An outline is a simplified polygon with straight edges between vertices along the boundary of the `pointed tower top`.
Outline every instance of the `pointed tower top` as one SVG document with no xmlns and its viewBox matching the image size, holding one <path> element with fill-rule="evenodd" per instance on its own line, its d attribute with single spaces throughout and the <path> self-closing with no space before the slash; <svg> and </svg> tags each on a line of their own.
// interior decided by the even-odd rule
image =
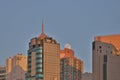
<svg viewBox="0 0 120 80">
<path fill-rule="evenodd" d="M 39 37 L 41 39 L 45 38 L 46 37 L 48 36 L 44 33 L 44 20 L 42 18 L 42 32 Z"/>
</svg>

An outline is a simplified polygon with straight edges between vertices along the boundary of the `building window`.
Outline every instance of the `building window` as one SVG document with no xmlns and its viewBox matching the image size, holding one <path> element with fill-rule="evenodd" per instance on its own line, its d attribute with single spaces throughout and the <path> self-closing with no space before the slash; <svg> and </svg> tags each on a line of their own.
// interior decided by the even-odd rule
<svg viewBox="0 0 120 80">
<path fill-rule="evenodd" d="M 42 58 L 42 54 L 38 54 L 37 53 L 36 58 Z"/>
<path fill-rule="evenodd" d="M 43 77 L 43 74 L 37 74 L 36 77 Z"/>
<path fill-rule="evenodd" d="M 38 69 L 37 72 L 42 72 L 42 69 Z"/>
<path fill-rule="evenodd" d="M 36 60 L 36 62 L 42 62 L 42 59 L 38 59 L 40 60 Z"/>
<path fill-rule="evenodd" d="M 28 66 L 31 66 L 31 63 L 28 63 Z"/>
<path fill-rule="evenodd" d="M 99 46 L 100 50 L 102 47 L 103 46 Z"/>
<path fill-rule="evenodd" d="M 28 71 L 31 71 L 31 68 L 28 68 Z"/>
<path fill-rule="evenodd" d="M 41 44 L 38 44 L 39 47 L 41 47 Z"/>
<path fill-rule="evenodd" d="M 35 48 L 35 45 L 31 46 L 34 48 Z"/>
<path fill-rule="evenodd" d="M 103 80 L 107 80 L 107 64 L 104 63 L 103 66 Z"/>
<path fill-rule="evenodd" d="M 28 56 L 31 56 L 31 53 L 28 53 Z"/>
<path fill-rule="evenodd" d="M 107 61 L 107 55 L 104 55 L 104 63 L 108 62 Z"/>
<path fill-rule="evenodd" d="M 31 61 L 31 58 L 28 58 L 28 61 Z"/>
<path fill-rule="evenodd" d="M 38 50 L 40 49 L 36 50 L 36 53 L 42 53 L 42 49 Z"/>
<path fill-rule="evenodd" d="M 107 80 L 107 55 L 104 55 L 104 59 L 103 70 L 103 80 Z"/>
<path fill-rule="evenodd" d="M 38 67 L 42 67 L 42 64 L 36 66 L 38 69 Z"/>
</svg>

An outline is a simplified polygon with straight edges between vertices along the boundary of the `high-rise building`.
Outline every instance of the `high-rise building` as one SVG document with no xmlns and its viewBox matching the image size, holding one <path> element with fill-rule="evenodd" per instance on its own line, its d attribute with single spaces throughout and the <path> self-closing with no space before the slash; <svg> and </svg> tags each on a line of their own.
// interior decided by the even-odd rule
<svg viewBox="0 0 120 80">
<path fill-rule="evenodd" d="M 83 61 L 79 59 L 74 56 L 74 51 L 71 49 L 69 44 L 67 44 L 64 50 L 60 50 L 61 65 L 61 80 L 81 80 L 81 78 L 83 71 Z"/>
<path fill-rule="evenodd" d="M 57 43 L 57 41 L 51 37 L 47 36 L 44 32 L 44 24 L 42 21 L 42 34 L 41 32 L 40 36 L 36 37 L 31 39 L 29 43 L 28 58 L 28 72 L 26 76 L 26 79 L 29 80 L 60 80 L 60 45 L 61 44 Z"/>
<path fill-rule="evenodd" d="M 6 70 L 7 76 L 7 80 L 25 80 L 25 75 L 27 71 L 27 56 L 26 56 L 21 53 L 16 54 L 14 57 L 11 57 L 7 58 L 6 63 Z"/>
<path fill-rule="evenodd" d="M 120 49 L 119 51 L 120 47 L 119 45 L 120 41 L 120 35 L 111 35 L 107 36 L 103 36 L 95 37 L 95 41 L 93 43 L 93 50 L 92 48 L 93 54 L 93 59 L 92 57 L 93 61 L 93 80 L 120 80 L 120 68 L 119 70 L 120 64 Z"/>
<path fill-rule="evenodd" d="M 6 67 L 4 66 L 0 66 L 0 80 L 6 80 Z"/>
</svg>

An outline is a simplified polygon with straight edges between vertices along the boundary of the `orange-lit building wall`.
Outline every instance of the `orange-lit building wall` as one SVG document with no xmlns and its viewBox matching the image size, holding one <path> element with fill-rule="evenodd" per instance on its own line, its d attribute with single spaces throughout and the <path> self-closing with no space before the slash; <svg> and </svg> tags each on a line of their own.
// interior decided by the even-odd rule
<svg viewBox="0 0 120 80">
<path fill-rule="evenodd" d="M 27 71 L 27 56 L 26 56 L 22 54 L 18 54 L 14 56 L 12 60 L 12 68 L 13 68 L 17 65 L 23 69 L 25 71 Z"/>
<path fill-rule="evenodd" d="M 10 73 L 12 69 L 12 58 L 10 56 L 8 59 L 7 57 L 6 64 L 6 73 Z"/>
<path fill-rule="evenodd" d="M 75 58 L 76 64 L 75 65 L 76 69 L 81 71 L 83 74 L 84 70 L 84 66 L 83 61 L 77 58 Z"/>
<path fill-rule="evenodd" d="M 120 34 L 116 34 L 118 35 L 114 35 L 102 36 L 96 36 L 94 39 L 94 41 L 99 41 L 107 43 L 110 43 L 115 46 L 117 50 L 120 50 Z"/>
<path fill-rule="evenodd" d="M 71 49 L 65 48 L 64 50 L 60 50 L 60 58 L 62 59 L 63 58 L 74 57 L 74 51 Z"/>
</svg>

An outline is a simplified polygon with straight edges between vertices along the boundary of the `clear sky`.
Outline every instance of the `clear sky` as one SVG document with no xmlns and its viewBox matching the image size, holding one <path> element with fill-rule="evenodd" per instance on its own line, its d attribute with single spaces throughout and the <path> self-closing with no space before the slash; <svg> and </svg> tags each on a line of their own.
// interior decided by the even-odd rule
<svg viewBox="0 0 120 80">
<path fill-rule="evenodd" d="M 119 34 L 120 32 L 120 0 L 0 0 L 0 65 L 4 65 L 7 57 L 12 56 L 17 53 L 22 52 L 25 54 L 27 54 L 28 47 L 28 43 L 31 38 L 38 36 L 41 32 L 42 19 L 44 19 L 45 27 L 45 33 L 50 36 L 56 39 L 60 44 L 62 49 L 63 49 L 65 44 L 69 42 L 72 46 L 72 48 L 75 52 L 75 55 L 79 58 L 83 60 L 84 60 L 85 68 L 85 72 L 92 72 L 92 43 L 94 36 L 103 35 L 115 34 Z"/>
</svg>

